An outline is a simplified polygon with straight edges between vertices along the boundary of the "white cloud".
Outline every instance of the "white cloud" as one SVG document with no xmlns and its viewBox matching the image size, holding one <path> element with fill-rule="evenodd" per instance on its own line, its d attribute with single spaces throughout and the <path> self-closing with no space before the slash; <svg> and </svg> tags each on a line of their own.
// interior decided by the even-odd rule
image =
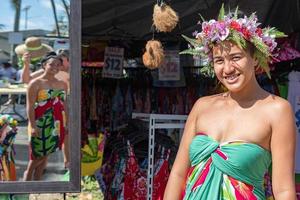
<svg viewBox="0 0 300 200">
<path fill-rule="evenodd" d="M 30 20 L 30 18 L 27 22 L 27 29 L 42 29 L 49 30 L 49 26 L 50 28 L 49 24 L 43 22 L 43 20 L 37 20 L 39 21 L 34 20 Z M 20 21 L 20 30 L 25 30 L 25 21 L 26 20 L 22 19 Z"/>
</svg>

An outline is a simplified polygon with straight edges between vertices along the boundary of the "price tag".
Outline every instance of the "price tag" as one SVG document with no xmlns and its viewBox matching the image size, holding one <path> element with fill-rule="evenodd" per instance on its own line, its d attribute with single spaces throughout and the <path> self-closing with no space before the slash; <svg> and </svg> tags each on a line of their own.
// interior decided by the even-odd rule
<svg viewBox="0 0 300 200">
<path fill-rule="evenodd" d="M 159 80 L 162 81 L 176 81 L 180 80 L 180 68 L 179 51 L 177 50 L 168 50 L 166 51 L 165 52 L 165 57 L 164 62 L 160 68 L 159 66 Z"/>
<path fill-rule="evenodd" d="M 124 50 L 123 48 L 107 47 L 105 48 L 104 61 L 104 67 L 102 71 L 102 76 L 108 78 L 122 78 L 123 74 L 123 66 Z"/>
</svg>

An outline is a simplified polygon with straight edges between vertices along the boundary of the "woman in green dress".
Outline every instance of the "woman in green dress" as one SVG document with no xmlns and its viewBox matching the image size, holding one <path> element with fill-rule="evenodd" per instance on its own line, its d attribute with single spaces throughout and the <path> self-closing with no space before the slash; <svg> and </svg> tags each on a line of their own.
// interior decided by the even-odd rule
<svg viewBox="0 0 300 200">
<path fill-rule="evenodd" d="M 296 135 L 294 115 L 290 104 L 284 99 L 269 93 L 262 89 L 256 80 L 255 71 L 262 68 L 269 75 L 268 63 L 276 46 L 275 37 L 285 36 L 275 29 L 262 29 L 258 27 L 257 18 L 253 13 L 250 17 L 239 18 L 237 12 L 226 15 L 222 6 L 218 19 L 202 22 L 202 32 L 196 33 L 196 39 L 186 38 L 191 44 L 191 48 L 185 52 L 203 56 L 206 55 L 210 60 L 211 67 L 206 67 L 206 71 L 213 71 L 218 80 L 226 87 L 227 91 L 220 94 L 200 98 L 193 107 L 187 120 L 179 149 L 168 182 L 163 199 L 168 200 L 184 199 L 189 200 L 263 200 L 267 199 L 286 200 L 296 200 L 294 174 L 295 139 Z M 273 196 L 268 196 L 265 192 L 264 177 L 268 170 L 272 162 L 272 188 Z"/>
<path fill-rule="evenodd" d="M 56 78 L 55 76 L 59 71 L 62 61 L 60 57 L 55 54 L 55 52 L 49 52 L 41 61 L 42 66 L 44 69 L 44 73 L 40 76 L 30 82 L 27 93 L 27 111 L 29 122 L 28 130 L 30 141 L 29 149 L 30 151 L 30 157 L 27 169 L 24 174 L 24 181 L 35 180 L 40 180 L 47 163 L 48 155 L 61 148 L 64 141 L 64 138 L 67 133 L 66 116 L 66 99 L 65 99 L 68 88 L 65 82 Z"/>
</svg>

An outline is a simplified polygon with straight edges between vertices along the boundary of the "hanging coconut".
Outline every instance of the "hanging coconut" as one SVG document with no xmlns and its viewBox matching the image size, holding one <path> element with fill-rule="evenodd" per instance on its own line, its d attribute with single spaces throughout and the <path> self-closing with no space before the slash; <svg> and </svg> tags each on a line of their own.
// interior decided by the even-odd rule
<svg viewBox="0 0 300 200">
<path fill-rule="evenodd" d="M 143 61 L 144 65 L 150 69 L 154 69 L 157 68 L 162 65 L 164 58 L 164 53 L 162 45 L 160 41 L 155 40 L 151 40 L 147 42 L 146 47 L 146 51 L 143 55 Z"/>
<path fill-rule="evenodd" d="M 171 32 L 176 26 L 178 22 L 178 18 L 179 20 L 177 13 L 169 6 L 163 3 L 159 6 L 158 4 L 155 4 L 153 14 L 153 23 L 157 30 L 161 32 Z"/>
</svg>

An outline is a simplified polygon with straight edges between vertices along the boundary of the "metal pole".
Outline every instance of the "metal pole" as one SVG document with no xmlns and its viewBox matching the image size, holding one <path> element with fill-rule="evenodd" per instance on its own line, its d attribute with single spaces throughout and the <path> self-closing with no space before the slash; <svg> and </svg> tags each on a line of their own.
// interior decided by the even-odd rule
<svg viewBox="0 0 300 200">
<path fill-rule="evenodd" d="M 28 14 L 28 9 L 25 9 L 25 30 L 27 30 L 27 26 Z"/>
<path fill-rule="evenodd" d="M 27 30 L 28 16 L 28 10 L 32 7 L 28 5 L 29 6 L 24 7 L 23 9 L 25 12 L 25 30 Z"/>
<path fill-rule="evenodd" d="M 153 185 L 154 163 L 154 157 L 155 139 L 155 119 L 154 119 L 152 114 L 150 114 L 149 123 L 149 141 L 148 146 L 149 144 L 148 151 L 148 164 L 147 183 L 147 200 L 152 200 L 153 189 Z"/>
</svg>

